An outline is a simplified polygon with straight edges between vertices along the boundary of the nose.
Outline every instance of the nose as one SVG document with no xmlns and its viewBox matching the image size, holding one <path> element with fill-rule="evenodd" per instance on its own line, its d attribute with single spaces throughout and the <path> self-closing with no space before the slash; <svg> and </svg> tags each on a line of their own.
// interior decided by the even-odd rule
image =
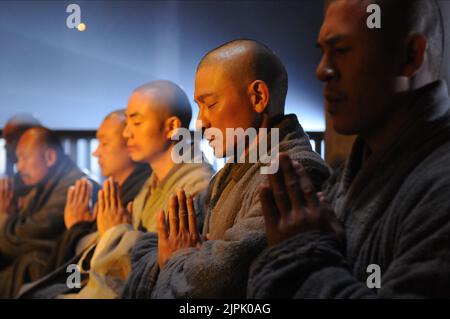
<svg viewBox="0 0 450 319">
<path fill-rule="evenodd" d="M 319 64 L 317 67 L 316 71 L 316 75 L 319 80 L 323 82 L 328 82 L 336 78 L 337 76 L 337 71 L 335 67 L 332 64 L 327 54 L 323 54 L 323 55 Z"/>
<path fill-rule="evenodd" d="M 200 108 L 197 118 L 197 121 L 199 125 L 196 127 L 201 126 L 200 129 L 204 130 L 207 128 L 211 127 L 211 123 L 210 123 L 205 111 L 204 112 L 204 108 Z"/>
<path fill-rule="evenodd" d="M 129 124 L 127 123 L 124 128 L 123 132 L 122 133 L 123 138 L 127 139 L 131 138 L 131 133 L 132 135 L 130 128 L 129 129 Z"/>
<path fill-rule="evenodd" d="M 23 161 L 20 159 L 18 159 L 16 163 L 16 167 L 19 172 L 21 172 L 23 169 Z"/>
<path fill-rule="evenodd" d="M 97 148 L 95 150 L 92 154 L 92 156 L 93 156 L 97 158 L 99 157 L 99 146 L 97 146 Z"/>
</svg>

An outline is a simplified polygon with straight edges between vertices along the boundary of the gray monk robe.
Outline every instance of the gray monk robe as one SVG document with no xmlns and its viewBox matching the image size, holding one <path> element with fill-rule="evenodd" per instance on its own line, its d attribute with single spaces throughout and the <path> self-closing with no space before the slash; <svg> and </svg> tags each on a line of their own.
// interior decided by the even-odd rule
<svg viewBox="0 0 450 319">
<path fill-rule="evenodd" d="M 206 163 L 181 163 L 175 165 L 163 180 L 159 181 L 155 173 L 152 174 L 133 201 L 132 225 L 126 224 L 118 225 L 108 229 L 99 239 L 96 233 L 86 237 L 78 243 L 77 248 L 78 253 L 74 261 L 79 267 L 81 278 L 81 289 L 67 286 L 68 275 L 65 270 L 60 268 L 55 272 L 48 275 L 38 282 L 22 287 L 20 294 L 20 298 L 51 298 L 90 299 L 94 298 L 109 299 L 120 297 L 125 282 L 131 271 L 130 253 L 136 242 L 140 237 L 144 236 L 147 230 L 156 229 L 156 214 L 161 208 L 168 212 L 169 198 L 181 189 L 186 189 L 187 193 L 194 197 L 206 188 L 213 173 L 212 167 Z"/>
<path fill-rule="evenodd" d="M 349 159 L 341 171 L 331 178 L 325 190 L 331 201 L 337 216 L 345 226 L 346 234 L 345 250 L 339 246 L 334 238 L 314 232 L 301 233 L 285 242 L 264 251 L 252 267 L 248 289 L 249 298 L 408 298 L 413 297 L 450 298 L 450 106 L 446 84 L 442 82 L 436 82 L 422 89 L 416 103 L 410 109 L 410 118 L 397 137 L 378 155 L 373 154 L 364 161 L 366 146 L 360 138 L 355 142 Z M 378 265 L 381 275 L 380 289 L 375 287 L 377 266 L 369 265 Z"/>
<path fill-rule="evenodd" d="M 160 271 L 157 262 L 157 235 L 150 233 L 136 243 L 133 253 L 133 269 L 122 296 L 126 298 L 201 298 L 244 297 L 250 263 L 266 245 L 265 240 L 264 224 L 258 192 L 258 185 L 268 177 L 260 173 L 261 162 L 253 164 L 249 163 L 228 163 L 211 181 L 203 200 L 196 203 L 197 209 L 203 208 L 207 211 L 203 234 L 209 234 L 209 239 L 199 249 L 189 248 L 178 251 L 167 263 Z M 301 161 L 318 187 L 329 176 L 329 170 L 318 154 L 312 151 L 308 138 L 299 124 L 295 114 L 274 119 L 270 127 L 279 128 L 279 151 L 289 153 L 293 158 Z M 272 144 L 271 149 L 276 145 Z"/>
<path fill-rule="evenodd" d="M 45 180 L 32 188 L 25 198 L 24 203 L 19 212 L 14 213 L 4 220 L 0 228 L 0 253 L 2 260 L 0 267 L 0 297 L 13 297 L 23 282 L 39 278 L 45 265 L 46 256 L 53 248 L 56 241 L 65 229 L 63 217 L 67 190 L 78 179 L 85 176 L 79 169 L 67 156 L 63 155 L 49 173 Z"/>
</svg>

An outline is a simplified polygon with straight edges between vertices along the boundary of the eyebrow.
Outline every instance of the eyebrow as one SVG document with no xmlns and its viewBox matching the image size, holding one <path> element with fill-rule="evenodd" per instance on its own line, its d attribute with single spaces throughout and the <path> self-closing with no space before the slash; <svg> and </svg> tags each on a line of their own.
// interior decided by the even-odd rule
<svg viewBox="0 0 450 319">
<path fill-rule="evenodd" d="M 204 100 L 206 98 L 215 95 L 212 93 L 206 93 L 204 94 L 203 94 L 194 99 L 194 102 L 197 103 L 199 102 L 197 101 Z"/>
<path fill-rule="evenodd" d="M 336 36 L 332 36 L 326 39 L 325 39 L 324 43 L 329 46 L 331 46 L 337 43 L 346 39 L 347 37 L 343 35 L 334 35 Z M 321 43 L 319 41 L 316 43 L 316 47 L 320 49 L 321 48 L 323 47 Z"/>
<path fill-rule="evenodd" d="M 127 118 L 135 118 L 139 116 L 142 116 L 142 114 L 136 112 L 129 115 L 126 115 Z"/>
</svg>

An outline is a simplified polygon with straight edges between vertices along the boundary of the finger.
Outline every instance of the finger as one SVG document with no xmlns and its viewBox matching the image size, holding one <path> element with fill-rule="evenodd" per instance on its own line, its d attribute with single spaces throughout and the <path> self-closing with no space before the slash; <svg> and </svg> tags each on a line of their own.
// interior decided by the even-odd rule
<svg viewBox="0 0 450 319">
<path fill-rule="evenodd" d="M 110 205 L 109 196 L 109 185 L 108 180 L 106 180 L 103 185 L 103 210 L 109 210 Z"/>
<path fill-rule="evenodd" d="M 97 203 L 98 209 L 98 214 L 101 215 L 103 214 L 103 212 L 105 209 L 104 195 L 104 191 L 102 190 L 101 189 L 98 193 L 98 199 Z"/>
<path fill-rule="evenodd" d="M 317 211 L 313 208 L 317 208 L 319 203 L 317 195 L 311 180 L 307 174 L 304 168 L 301 164 L 298 165 L 300 165 L 297 170 L 298 175 L 299 173 L 301 191 L 306 202 L 311 211 Z"/>
<path fill-rule="evenodd" d="M 130 201 L 127 206 L 127 210 L 128 212 L 132 217 L 133 211 L 133 201 Z"/>
<path fill-rule="evenodd" d="M 91 199 L 93 186 L 91 182 L 87 180 L 86 181 L 86 190 L 84 200 L 85 203 L 89 203 L 90 199 Z"/>
<path fill-rule="evenodd" d="M 4 196 L 4 179 L 0 179 L 0 198 L 3 198 Z"/>
<path fill-rule="evenodd" d="M 6 194 L 10 192 L 9 182 L 9 178 L 7 175 L 4 180 L 4 190 Z"/>
<path fill-rule="evenodd" d="M 187 231 L 189 230 L 188 219 L 188 212 L 186 202 L 186 196 L 184 191 L 183 190 L 178 192 L 178 204 L 179 210 L 178 208 L 179 218 L 179 230 L 182 231 Z"/>
<path fill-rule="evenodd" d="M 75 200 L 79 198 L 81 183 L 80 179 L 75 182 L 74 197 Z"/>
<path fill-rule="evenodd" d="M 157 214 L 157 221 L 158 237 L 158 241 L 167 241 L 168 239 L 169 233 L 167 227 L 164 210 L 160 210 Z"/>
<path fill-rule="evenodd" d="M 190 234 L 197 234 L 198 236 L 198 231 L 196 223 L 196 213 L 194 207 L 193 200 L 192 196 L 188 196 L 187 203 L 188 216 L 189 230 Z"/>
<path fill-rule="evenodd" d="M 72 203 L 73 201 L 74 194 L 75 188 L 74 186 L 70 186 L 68 189 L 66 203 Z"/>
<path fill-rule="evenodd" d="M 8 180 L 9 180 L 8 176 L 6 176 L 3 181 L 3 189 L 6 194 L 8 191 L 9 185 Z"/>
<path fill-rule="evenodd" d="M 331 203 L 326 195 L 322 192 L 318 192 L 317 195 L 318 199 L 320 203 L 321 204 L 325 207 L 329 209 L 332 209 L 332 207 Z"/>
<path fill-rule="evenodd" d="M 109 186 L 109 194 L 110 206 L 113 207 L 117 207 L 116 189 L 114 181 L 112 177 L 110 177 L 108 182 Z"/>
<path fill-rule="evenodd" d="M 272 190 L 269 185 L 265 184 L 261 184 L 259 187 L 259 195 L 261 203 L 262 210 L 265 221 L 266 229 L 271 230 L 269 231 L 276 230 L 278 227 L 279 221 L 282 216 L 280 215 Z"/>
<path fill-rule="evenodd" d="M 8 196 L 9 188 L 9 179 L 7 175 L 3 180 L 3 193 L 6 198 Z"/>
<path fill-rule="evenodd" d="M 289 199 L 293 208 L 294 208 L 298 211 L 302 211 L 302 208 L 306 206 L 306 202 L 304 199 L 300 186 L 300 179 L 298 174 L 294 166 L 292 161 L 289 156 L 285 156 L 282 160 L 280 164 L 281 169 L 283 173 L 283 177 L 285 182 L 285 185 Z"/>
<path fill-rule="evenodd" d="M 278 208 L 278 211 L 281 216 L 288 215 L 291 207 L 290 201 L 286 191 L 285 186 L 282 166 L 277 172 L 273 174 L 269 174 L 268 177 L 269 183 L 272 190 L 273 197 Z M 288 158 L 286 154 L 281 153 L 279 156 L 280 167 L 285 160 L 286 162 L 286 157 Z"/>
<path fill-rule="evenodd" d="M 179 234 L 178 233 L 179 222 L 178 217 L 178 200 L 176 195 L 173 195 L 170 200 L 169 205 L 169 218 L 170 234 L 175 235 Z"/>
<path fill-rule="evenodd" d="M 82 178 L 80 182 L 80 186 L 79 201 L 82 202 L 83 202 L 84 198 L 85 198 L 86 190 L 86 182 L 85 178 Z"/>
<path fill-rule="evenodd" d="M 113 183 L 115 184 L 116 194 L 117 194 L 116 196 L 116 200 L 119 207 L 124 208 L 124 206 L 122 200 L 122 192 L 121 188 L 118 183 Z"/>
</svg>

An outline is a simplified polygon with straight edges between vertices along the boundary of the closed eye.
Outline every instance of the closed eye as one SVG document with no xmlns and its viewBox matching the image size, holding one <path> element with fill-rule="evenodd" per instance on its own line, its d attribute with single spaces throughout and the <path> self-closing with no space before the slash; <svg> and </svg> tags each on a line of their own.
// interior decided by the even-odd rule
<svg viewBox="0 0 450 319">
<path fill-rule="evenodd" d="M 218 102 L 211 104 L 206 107 L 209 109 L 216 105 L 217 103 Z"/>
<path fill-rule="evenodd" d="M 350 51 L 350 48 L 346 47 L 344 48 L 337 48 L 335 49 L 337 53 L 338 52 L 340 54 L 344 54 Z"/>
</svg>

